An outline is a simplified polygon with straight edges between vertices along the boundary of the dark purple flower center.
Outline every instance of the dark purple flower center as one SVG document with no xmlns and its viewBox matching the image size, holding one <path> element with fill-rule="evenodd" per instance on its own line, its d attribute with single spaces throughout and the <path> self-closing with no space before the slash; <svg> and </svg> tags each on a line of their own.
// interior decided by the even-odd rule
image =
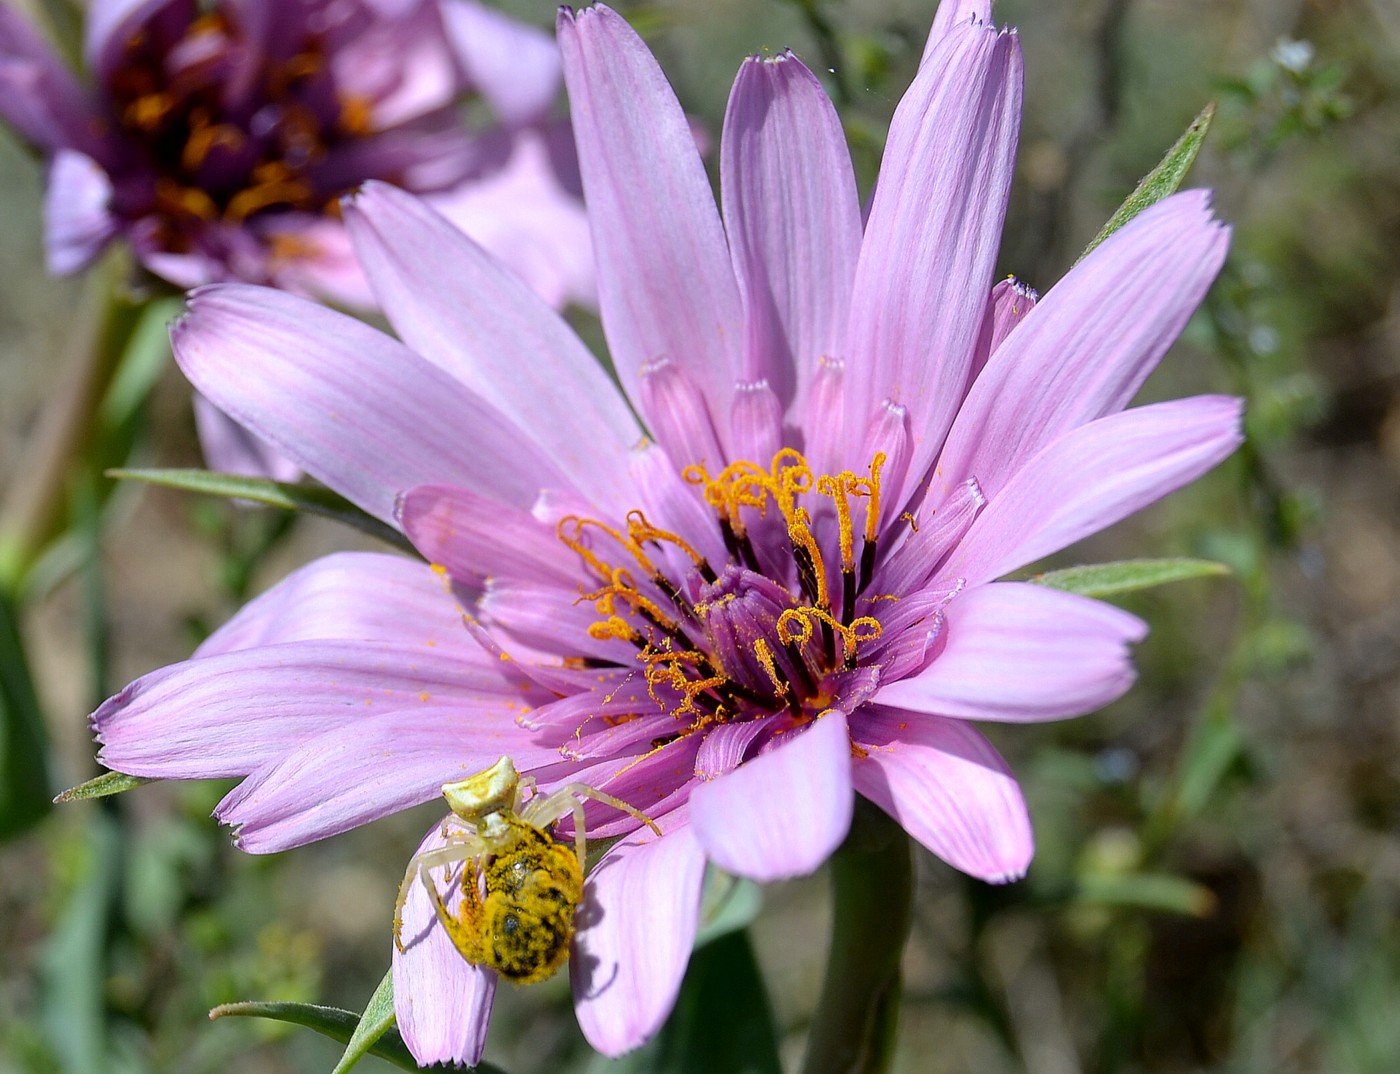
<svg viewBox="0 0 1400 1074">
<path fill-rule="evenodd" d="M 162 248 L 177 251 L 192 249 L 197 231 L 216 220 L 238 226 L 259 215 L 282 212 L 339 213 L 338 198 L 359 181 L 336 181 L 324 168 L 329 154 L 339 145 L 364 137 L 370 130 L 370 101 L 339 91 L 320 37 L 305 30 L 282 33 L 268 48 L 251 41 L 239 26 L 236 14 L 222 7 L 180 25 L 167 18 L 154 18 L 128 39 L 122 58 L 107 80 L 114 122 L 123 134 L 123 151 L 138 157 L 121 170 L 142 177 L 144 181 L 116 185 L 117 210 L 134 216 L 154 213 L 163 219 Z"/>
<path fill-rule="evenodd" d="M 595 639 L 622 639 L 633 645 L 652 700 L 677 722 L 677 737 L 732 722 L 784 713 L 798 725 L 874 686 L 874 679 L 860 664 L 864 649 L 883 634 L 881 622 L 872 614 L 877 602 L 895 597 L 867 595 L 879 538 L 881 454 L 875 456 L 865 477 L 849 472 L 815 476 L 800 452 L 784 448 L 766 469 L 750 462 L 735 462 L 713 477 L 700 465 L 683 472 L 714 509 L 730 560 L 716 568 L 682 536 L 653 526 L 639 510 L 628 515 L 625 531 L 591 519 L 568 517 L 559 524 L 559 538 L 581 556 L 601 585 L 586 594 L 601 618 L 589 630 Z M 852 511 L 855 501 L 863 501 L 864 527 L 857 531 Z M 621 566 L 609 561 L 613 549 L 627 554 Z"/>
</svg>

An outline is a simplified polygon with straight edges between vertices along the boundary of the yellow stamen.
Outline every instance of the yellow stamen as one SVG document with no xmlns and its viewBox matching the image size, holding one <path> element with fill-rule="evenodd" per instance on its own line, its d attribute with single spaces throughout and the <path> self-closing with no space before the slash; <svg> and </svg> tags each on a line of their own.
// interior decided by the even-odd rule
<svg viewBox="0 0 1400 1074">
<path fill-rule="evenodd" d="M 760 664 L 773 685 L 776 693 L 780 697 L 786 697 L 789 691 L 789 685 L 778 673 L 775 663 L 773 654 L 765 639 L 759 638 L 754 641 L 754 653 Z"/>
</svg>

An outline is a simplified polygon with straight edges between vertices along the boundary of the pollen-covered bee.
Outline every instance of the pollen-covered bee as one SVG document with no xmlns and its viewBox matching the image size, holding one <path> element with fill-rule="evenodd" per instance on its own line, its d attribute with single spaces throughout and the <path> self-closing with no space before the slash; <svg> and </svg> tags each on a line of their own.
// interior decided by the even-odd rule
<svg viewBox="0 0 1400 1074">
<path fill-rule="evenodd" d="M 397 897 L 394 919 L 394 943 L 403 952 L 402 915 L 414 878 L 420 879 L 433 901 L 437 917 L 463 958 L 521 984 L 545 980 L 567 960 L 574 929 L 573 917 L 583 895 L 583 864 L 587 859 L 583 799 L 593 799 L 634 816 L 661 834 L 653 820 L 621 800 L 581 783 L 570 783 L 545 796 L 536 792 L 534 777 L 520 776 L 509 757 L 503 757 L 491 767 L 464 780 L 445 784 L 441 790 L 460 828 L 445 827 L 445 846 L 419 853 L 410 860 Z M 454 914 L 431 875 L 431 870 L 461 863 L 462 899 Z M 546 829 L 571 812 L 574 818 L 574 846 L 555 841 Z"/>
</svg>

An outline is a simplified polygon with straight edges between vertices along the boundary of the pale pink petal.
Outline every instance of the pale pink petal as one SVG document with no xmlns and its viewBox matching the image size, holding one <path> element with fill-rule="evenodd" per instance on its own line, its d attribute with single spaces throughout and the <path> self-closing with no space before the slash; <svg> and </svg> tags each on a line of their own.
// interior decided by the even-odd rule
<svg viewBox="0 0 1400 1074">
<path fill-rule="evenodd" d="M 671 459 L 679 462 L 682 468 L 694 464 L 703 464 L 719 472 L 726 459 L 711 416 L 716 412 L 707 401 L 700 385 L 686 371 L 686 367 L 667 358 L 659 358 L 641 368 L 635 398 L 639 409 L 659 442 Z"/>
<path fill-rule="evenodd" d="M 932 462 L 957 411 L 978 340 L 998 248 L 1014 162 L 1022 91 L 1022 63 L 1018 38 L 969 23 L 948 33 L 923 65 L 894 115 L 857 270 L 846 349 L 845 427 L 848 444 L 857 447 L 883 398 L 907 406 L 914 439 L 908 481 L 917 483 Z M 898 489 L 888 489 L 891 500 L 903 501 Z"/>
<path fill-rule="evenodd" d="M 301 469 L 219 410 L 197 390 L 193 395 L 193 407 L 196 430 L 206 467 L 214 471 L 270 479 L 283 482 L 294 482 L 302 476 Z"/>
<path fill-rule="evenodd" d="M 72 150 L 59 150 L 50 165 L 44 199 L 45 256 L 47 270 L 54 275 L 66 275 L 83 269 L 95 259 L 117 233 L 119 224 L 110 211 L 112 188 L 109 176 L 92 158 Z"/>
<path fill-rule="evenodd" d="M 586 1039 L 600 1053 L 614 1058 L 638 1046 L 661 1026 L 673 1006 L 688 961 L 697 924 L 705 857 L 681 810 L 675 810 L 661 822 L 666 834 L 659 838 L 645 827 L 619 841 L 588 875 L 584 902 L 575 918 L 576 929 L 570 967 L 577 1017 Z"/>
<path fill-rule="evenodd" d="M 371 101 L 370 124 L 377 129 L 392 127 L 451 106 L 462 88 L 455 57 L 444 30 L 444 14 L 459 4 L 416 1 L 396 5 L 400 10 L 379 10 L 377 20 L 340 42 L 330 52 L 330 64 L 340 90 Z"/>
<path fill-rule="evenodd" d="M 818 80 L 790 51 L 771 57 L 748 57 L 739 71 L 728 103 L 720 153 L 724 218 L 746 317 L 742 375 L 749 380 L 765 379 L 786 407 L 797 407 L 821 356 L 841 356 L 862 226 L 851 161 L 839 117 Z"/>
<path fill-rule="evenodd" d="M 955 487 L 942 502 L 930 499 L 917 511 L 912 525 L 905 519 L 894 524 L 907 528 L 903 539 L 877 569 L 875 589 L 880 592 L 905 593 L 920 588 L 933 576 L 948 553 L 958 545 L 987 501 L 976 480 L 968 480 Z"/>
<path fill-rule="evenodd" d="M 627 395 L 637 401 L 642 366 L 663 358 L 682 366 L 702 389 L 714 414 L 727 414 L 732 387 L 739 375 L 742 313 L 719 215 L 689 125 L 661 71 L 646 46 L 621 17 L 601 4 L 578 12 L 561 9 L 557 29 L 598 266 L 600 307 L 614 362 Z"/>
<path fill-rule="evenodd" d="M 588 634 L 588 628 L 599 621 L 599 615 L 590 601 L 580 601 L 578 585 L 568 588 L 544 583 L 493 578 L 489 580 L 479 605 L 481 618 L 491 629 L 534 649 L 563 656 L 587 656 L 624 664 L 632 662 L 637 649 L 629 642 L 617 639 L 595 639 Z M 507 651 L 513 647 L 503 638 Z"/>
<path fill-rule="evenodd" d="M 550 306 L 559 309 L 570 303 L 596 308 L 597 292 L 590 229 L 582 201 L 566 181 L 567 162 L 560 162 L 554 128 L 542 132 L 531 127 L 512 136 L 509 155 L 499 169 L 425 198 L 439 212 L 512 271 Z M 566 152 L 574 153 L 571 139 Z"/>
<path fill-rule="evenodd" d="M 122 57 L 128 40 L 141 25 L 162 9 L 179 10 L 188 0 L 94 0 L 88 7 L 84 24 L 84 58 L 87 69 L 93 72 L 98 83 L 105 83 Z"/>
<path fill-rule="evenodd" d="M 545 117 L 558 95 L 562 84 L 561 63 L 557 45 L 546 32 L 517 21 L 471 0 L 455 0 L 441 5 L 445 24 L 468 83 L 485 97 L 503 123 L 513 126 L 533 123 Z"/>
<path fill-rule="evenodd" d="M 257 233 L 266 250 L 267 281 L 280 288 L 353 310 L 375 310 L 377 303 L 353 249 L 343 221 L 313 214 L 288 212 L 271 215 L 265 224 L 260 220 Z"/>
<path fill-rule="evenodd" d="M 855 789 L 887 812 L 913 837 L 953 867 L 987 882 L 1002 883 L 1023 877 L 1033 854 L 1034 842 L 1027 808 L 1018 784 L 1002 757 L 986 738 L 964 721 L 867 705 L 853 722 L 852 739 L 864 753 L 852 764 Z"/>
<path fill-rule="evenodd" d="M 494 972 L 465 961 L 438 920 L 430 897 L 420 881 L 414 880 L 404 908 L 401 935 L 406 950 L 392 949 L 392 967 L 396 1024 L 416 1061 L 425 1066 L 437 1063 L 479 1063 L 483 1050 L 498 977 Z M 461 899 L 460 884 L 449 883 L 443 869 L 431 874 L 450 911 L 456 911 Z M 417 850 L 422 853 L 445 845 L 441 824 L 434 824 Z"/>
<path fill-rule="evenodd" d="M 200 657 L 298 641 L 330 641 L 383 642 L 400 646 L 418 644 L 462 660 L 489 666 L 490 660 L 462 628 L 461 611 L 442 578 L 420 562 L 397 555 L 366 552 L 338 552 L 301 567 L 246 605 L 197 649 L 194 655 Z"/>
<path fill-rule="evenodd" d="M 1221 396 L 1201 396 L 1142 407 L 1098 419 L 1051 442 L 1019 469 L 983 511 L 939 573 L 965 578 L 971 585 L 995 578 L 1059 550 L 1130 515 L 1202 475 L 1232 453 L 1242 441 L 1240 400 Z"/>
<path fill-rule="evenodd" d="M 765 380 L 737 384 L 730 420 L 730 440 L 734 457 L 751 460 L 760 460 L 766 464 L 783 444 L 783 407 L 777 395 Z"/>
<path fill-rule="evenodd" d="M 1017 722 L 1053 720 L 1084 714 L 1115 700 L 1130 687 L 1135 677 L 1128 646 L 1145 636 L 1147 626 L 1135 616 L 1091 599 L 1025 583 L 996 583 L 969 589 L 946 606 L 945 646 L 922 674 L 883 686 L 872 699 L 882 705 L 925 713 L 971 719 Z"/>
<path fill-rule="evenodd" d="M 997 282 L 992 290 L 984 317 L 983 326 L 968 379 L 969 389 L 981 372 L 990 356 L 999 348 L 1013 329 L 1021 323 L 1039 301 L 1039 293 L 1012 276 Z"/>
<path fill-rule="evenodd" d="M 992 498 L 1023 462 L 1051 440 L 1087 422 L 1125 408 L 1195 310 L 1224 262 L 1230 231 L 1212 219 L 1206 191 L 1187 191 L 1156 204 L 1116 233 L 1050 291 L 989 360 L 965 401 L 939 461 L 938 479 L 947 485 L 974 475 Z"/>
<path fill-rule="evenodd" d="M 938 4 L 930 32 L 927 38 L 921 62 L 926 61 L 940 41 L 954 28 L 973 22 L 984 24 L 991 24 L 993 0 L 941 0 Z"/>
<path fill-rule="evenodd" d="M 495 410 L 455 380 L 391 338 L 354 319 L 278 291 L 244 285 L 223 285 L 197 291 L 190 297 L 188 312 L 171 330 L 174 355 L 189 379 L 219 408 L 304 469 L 375 516 L 392 523 L 395 499 L 400 490 L 431 483 L 455 484 L 528 509 L 544 485 L 563 483 L 563 477 Z"/>
<path fill-rule="evenodd" d="M 487 576 L 552 583 L 556 586 L 576 587 L 583 578 L 578 557 L 559 540 L 555 527 L 540 522 L 527 512 L 514 509 L 453 486 L 431 485 L 413 488 L 402 495 L 398 511 L 401 527 L 421 554 L 459 580 L 479 583 Z"/>
<path fill-rule="evenodd" d="M 446 719 L 462 702 L 493 694 L 508 700 L 516 695 L 501 671 L 420 646 L 339 641 L 288 643 L 194 659 L 148 673 L 103 703 L 91 718 L 100 746 L 99 761 L 112 770 L 162 778 L 210 778 L 244 775 L 322 731 L 353 726 L 357 720 L 379 712 L 432 711 Z"/>
<path fill-rule="evenodd" d="M 686 482 L 680 475 L 680 470 L 660 446 L 648 443 L 634 449 L 629 463 L 638 498 L 638 505 L 652 524 L 681 536 L 712 565 L 723 564 L 727 556 L 714 511 L 702 499 L 697 487 Z M 669 561 L 683 573 L 688 557 L 678 550 L 667 553 Z"/>
<path fill-rule="evenodd" d="M 774 747 L 723 776 L 697 787 L 691 795 L 692 826 L 709 859 L 725 871 L 764 882 L 811 873 L 837 848 L 849 828 L 854 800 L 850 772 L 851 755 L 845 714 L 832 709 L 802 733 L 792 733 L 789 741 L 778 740 Z"/>
<path fill-rule="evenodd" d="M 642 435 L 625 402 L 575 334 L 551 308 L 460 231 L 414 196 L 382 183 L 370 183 L 346 208 L 347 225 L 378 300 L 397 333 L 410 347 L 473 390 L 521 430 L 515 440 L 534 443 L 585 494 L 610 504 L 625 498 L 627 449 Z"/>
<path fill-rule="evenodd" d="M 55 51 L 9 3 L 0 6 L 0 117 L 46 155 L 66 148 L 88 153 L 99 152 L 100 142 L 94 131 L 99 115 L 98 109 L 87 92 Z"/>
<path fill-rule="evenodd" d="M 260 766 L 219 804 L 214 816 L 237 829 L 236 844 L 250 853 L 272 853 L 331 836 L 436 798 L 445 782 L 463 779 L 487 768 L 506 755 L 523 771 L 560 761 L 557 748 L 533 744 L 530 734 L 515 723 L 519 705 L 497 695 L 478 699 L 461 698 L 450 710 L 379 712 L 304 740 L 286 754 Z"/>
</svg>

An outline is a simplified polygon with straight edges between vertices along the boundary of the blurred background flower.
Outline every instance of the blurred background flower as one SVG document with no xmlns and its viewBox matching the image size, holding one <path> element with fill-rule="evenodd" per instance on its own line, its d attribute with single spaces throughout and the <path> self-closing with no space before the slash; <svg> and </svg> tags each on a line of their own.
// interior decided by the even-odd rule
<svg viewBox="0 0 1400 1074">
<path fill-rule="evenodd" d="M 573 190 L 566 130 L 552 118 L 560 81 L 558 54 L 548 35 L 467 0 L 225 0 L 209 6 L 186 0 L 96 0 L 85 16 L 82 74 L 74 73 L 22 15 L 0 6 L 0 112 L 47 160 L 45 240 L 47 266 L 56 275 L 82 270 L 117 236 L 125 238 L 143 267 L 180 288 L 228 278 L 268 284 L 362 306 L 372 304 L 339 223 L 339 198 L 374 177 L 435 198 L 443 210 L 529 280 L 553 304 L 589 296 L 591 269 L 585 225 Z M 458 106 L 467 93 L 484 104 L 471 119 Z"/>
</svg>

